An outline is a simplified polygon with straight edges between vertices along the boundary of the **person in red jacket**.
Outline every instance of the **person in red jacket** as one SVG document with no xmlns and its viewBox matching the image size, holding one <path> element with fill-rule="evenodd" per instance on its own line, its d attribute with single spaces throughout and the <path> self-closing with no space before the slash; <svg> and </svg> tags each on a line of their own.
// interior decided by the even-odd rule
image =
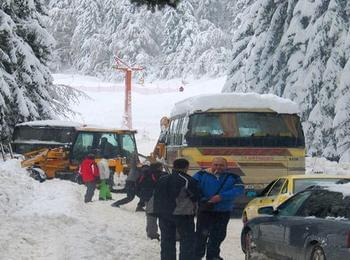
<svg viewBox="0 0 350 260">
<path fill-rule="evenodd" d="M 92 197 L 93 197 L 96 186 L 97 179 L 99 176 L 99 171 L 96 163 L 94 154 L 88 154 L 85 159 L 84 159 L 80 165 L 79 169 L 79 173 L 81 176 L 84 184 L 85 184 L 87 188 L 84 200 L 85 203 L 90 202 L 92 201 Z"/>
</svg>

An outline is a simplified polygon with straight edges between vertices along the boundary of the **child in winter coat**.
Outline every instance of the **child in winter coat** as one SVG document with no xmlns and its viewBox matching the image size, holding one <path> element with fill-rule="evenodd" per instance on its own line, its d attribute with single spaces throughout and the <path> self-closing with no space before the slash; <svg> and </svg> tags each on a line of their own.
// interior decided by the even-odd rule
<svg viewBox="0 0 350 260">
<path fill-rule="evenodd" d="M 92 197 L 93 197 L 96 186 L 97 179 L 99 176 L 99 171 L 96 163 L 94 154 L 88 154 L 86 158 L 84 159 L 80 165 L 79 170 L 79 174 L 81 175 L 83 182 L 86 186 L 87 188 L 84 200 L 85 203 L 90 202 L 92 201 Z"/>
<path fill-rule="evenodd" d="M 107 182 L 109 178 L 110 172 L 108 164 L 108 162 L 105 158 L 101 158 L 101 159 L 97 164 L 99 170 L 100 178 L 101 181 L 100 186 L 99 199 L 102 200 L 108 200 L 112 199 L 111 193 L 108 185 Z"/>
</svg>

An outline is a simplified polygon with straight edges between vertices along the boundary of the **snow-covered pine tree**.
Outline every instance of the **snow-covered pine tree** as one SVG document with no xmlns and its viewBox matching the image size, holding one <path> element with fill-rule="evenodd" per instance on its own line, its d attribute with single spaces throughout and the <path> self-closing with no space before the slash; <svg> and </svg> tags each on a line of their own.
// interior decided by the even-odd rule
<svg viewBox="0 0 350 260">
<path fill-rule="evenodd" d="M 335 130 L 341 137 L 341 132 L 333 127 L 333 120 L 336 114 L 334 105 L 339 97 L 335 94 L 339 85 L 339 78 L 348 59 L 349 48 L 344 50 L 344 42 L 349 30 L 349 2 L 345 0 L 325 0 L 321 1 L 295 0 L 282 1 L 268 0 L 258 0 L 245 8 L 244 13 L 245 20 L 234 36 L 234 54 L 228 80 L 224 87 L 223 91 L 255 91 L 261 93 L 271 93 L 290 98 L 300 104 L 309 154 L 326 156 L 331 159 L 338 159 L 342 154 L 335 148 L 339 147 L 336 138 Z M 337 108 L 342 111 L 346 102 L 342 101 Z M 337 121 L 338 125 L 345 124 L 340 122 L 345 118 Z"/>
<path fill-rule="evenodd" d="M 139 65 L 145 68 L 146 73 L 153 73 L 157 65 L 154 59 L 160 52 L 160 41 L 158 33 L 159 29 L 159 23 L 157 19 L 157 13 L 153 13 L 144 7 L 142 8 L 137 8 L 131 4 L 123 7 L 128 10 L 122 14 L 121 21 L 113 35 L 112 41 L 110 47 L 111 53 L 116 54 L 130 65 L 135 64 Z"/>
<path fill-rule="evenodd" d="M 159 8 L 163 8 L 168 5 L 174 8 L 176 8 L 178 4 L 181 0 L 130 0 L 132 4 L 133 3 L 139 5 L 145 5 L 149 8 L 154 11 L 156 7 Z"/>
<path fill-rule="evenodd" d="M 73 63 L 71 45 L 71 40 L 73 36 L 77 21 L 76 20 L 75 10 L 76 2 L 75 0 L 71 0 L 51 1 L 47 0 L 48 15 L 45 19 L 49 31 L 53 33 L 53 37 L 55 38 L 55 44 L 52 61 L 49 63 L 51 70 L 55 72 L 60 71 L 71 68 Z"/>
<path fill-rule="evenodd" d="M 77 24 L 74 31 L 71 42 L 72 54 L 72 58 L 74 66 L 83 72 L 97 75 L 96 67 L 105 62 L 105 56 L 101 57 L 100 50 L 104 50 L 108 47 L 105 44 L 105 40 L 101 31 L 101 28 L 103 24 L 103 19 L 104 15 L 103 11 L 103 2 L 87 0 L 82 0 L 78 2 L 75 12 L 77 16 Z"/>
<path fill-rule="evenodd" d="M 164 40 L 162 44 L 163 48 L 163 53 L 165 54 L 161 63 L 160 75 L 170 78 L 177 77 L 186 77 L 187 72 L 191 69 L 187 65 L 191 64 L 191 50 L 193 46 L 195 38 L 199 31 L 199 27 L 195 17 L 195 5 L 193 1 L 182 1 L 175 10 L 169 8 L 164 12 L 169 12 L 164 15 L 164 19 L 162 23 L 166 25 Z"/>
<path fill-rule="evenodd" d="M 202 1 L 188 0 L 182 1 L 177 10 L 169 7 L 156 12 L 152 13 L 145 7 L 136 8 L 129 0 L 114 1 L 110 0 L 103 0 L 98 2 L 91 0 L 77 1 L 57 0 L 47 0 L 50 8 L 55 8 L 52 12 L 52 20 L 50 28 L 57 41 L 57 52 L 63 57 L 68 57 L 73 61 L 72 68 L 93 75 L 103 74 L 107 78 L 112 78 L 116 75 L 111 66 L 114 64 L 113 56 L 118 53 L 122 58 L 130 63 L 139 63 L 147 68 L 146 72 L 149 76 L 166 78 L 179 77 L 184 77 L 183 74 L 216 75 L 223 74 L 226 70 L 226 63 L 231 51 L 231 37 L 226 35 L 231 31 L 229 23 L 225 18 L 234 16 L 236 14 L 231 12 L 235 1 L 223 0 L 210 0 Z M 62 14 L 72 11 L 75 21 L 70 22 L 68 18 L 63 21 L 56 21 Z M 63 29 L 68 32 L 66 36 L 61 35 Z M 90 31 L 84 30 L 90 22 Z M 69 43 L 70 49 L 61 48 Z M 66 10 L 58 11 L 59 5 Z M 95 6 L 95 8 L 86 7 L 82 6 Z M 101 17 L 96 19 L 99 12 Z M 58 24 L 64 27 L 54 26 Z M 72 30 L 74 34 L 72 39 Z M 59 67 L 64 68 L 61 64 Z"/>
<path fill-rule="evenodd" d="M 12 129 L 15 124 L 24 121 L 38 119 L 46 119 L 55 116 L 53 109 L 58 114 L 65 111 L 65 104 L 60 103 L 60 100 L 54 100 L 52 96 L 59 98 L 52 84 L 52 79 L 47 66 L 53 40 L 44 27 L 42 17 L 45 11 L 40 0 L 23 1 L 7 0 L 0 3 L 0 127 L 1 139 L 8 139 Z"/>
<path fill-rule="evenodd" d="M 335 110 L 335 117 L 333 123 L 335 134 L 336 146 L 338 154 L 341 155 L 340 162 L 350 162 L 350 109 L 350 32 L 347 32 L 347 34 L 343 34 L 341 41 L 342 45 L 340 46 L 339 50 L 343 52 L 343 60 L 341 65 L 344 65 L 342 70 L 337 80 L 338 86 L 335 92 L 334 96 L 336 97 Z"/>
</svg>

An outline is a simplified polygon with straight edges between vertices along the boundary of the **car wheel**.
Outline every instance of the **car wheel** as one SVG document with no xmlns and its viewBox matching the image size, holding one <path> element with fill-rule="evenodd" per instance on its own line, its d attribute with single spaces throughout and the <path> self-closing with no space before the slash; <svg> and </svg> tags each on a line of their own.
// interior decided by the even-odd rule
<svg viewBox="0 0 350 260">
<path fill-rule="evenodd" d="M 246 224 L 248 221 L 248 219 L 246 211 L 244 211 L 242 215 L 242 220 L 243 224 Z"/>
<path fill-rule="evenodd" d="M 245 260 L 250 260 L 254 259 L 254 255 L 256 250 L 255 249 L 255 244 L 253 240 L 253 234 L 252 230 L 247 230 L 244 236 L 244 244 Z"/>
<path fill-rule="evenodd" d="M 326 257 L 324 252 L 321 246 L 319 245 L 315 245 L 311 250 L 310 260 L 326 260 Z"/>
</svg>

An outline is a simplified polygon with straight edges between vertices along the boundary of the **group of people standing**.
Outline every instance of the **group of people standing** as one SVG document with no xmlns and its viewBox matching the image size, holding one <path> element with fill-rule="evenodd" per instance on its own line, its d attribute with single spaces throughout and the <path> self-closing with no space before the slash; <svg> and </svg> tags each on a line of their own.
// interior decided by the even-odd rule
<svg viewBox="0 0 350 260">
<path fill-rule="evenodd" d="M 189 162 L 185 159 L 176 159 L 173 163 L 173 169 L 171 174 L 162 176 L 155 187 L 153 198 L 153 210 L 149 213 L 158 217 L 161 234 L 161 260 L 176 260 L 176 242 L 178 233 L 180 245 L 179 260 L 185 260 L 194 259 L 198 260 L 204 257 L 208 260 L 218 260 L 223 259 L 220 255 L 220 246 L 226 236 L 227 227 L 231 213 L 234 207 L 234 201 L 236 197 L 242 195 L 244 191 L 244 186 L 239 176 L 232 173 L 227 170 L 227 161 L 221 157 L 217 157 L 212 160 L 211 168 L 197 172 L 194 176 L 190 176 L 187 172 L 189 168 Z M 197 216 L 197 220 L 195 224 L 195 216 Z"/>
<path fill-rule="evenodd" d="M 227 170 L 227 160 L 222 157 L 217 157 L 212 160 L 210 168 L 196 173 L 192 176 L 188 174 L 189 162 L 185 159 L 181 158 L 174 160 L 171 174 L 163 172 L 161 163 L 154 163 L 141 168 L 137 177 L 132 175 L 132 180 L 127 179 L 125 190 L 127 197 L 112 204 L 117 207 L 130 201 L 137 195 L 140 199 L 137 209 L 143 208 L 146 204 L 146 231 L 148 238 L 160 240 L 161 254 L 161 260 L 176 260 L 176 241 L 180 242 L 179 255 L 179 260 L 201 260 L 204 256 L 208 260 L 219 260 L 223 259 L 220 255 L 220 245 L 224 241 L 231 213 L 234 207 L 234 201 L 236 197 L 241 196 L 244 192 L 244 186 L 239 176 L 234 174 Z M 91 201 L 96 186 L 95 175 L 98 171 L 102 182 L 108 178 L 102 177 L 105 166 L 102 159 L 96 166 L 93 158 L 87 157 L 80 166 L 80 173 L 89 172 L 91 174 L 82 175 L 83 180 L 87 187 L 85 202 Z M 102 194 L 102 200 L 111 198 L 109 189 L 107 195 Z M 160 236 L 158 233 L 157 218 L 159 222 Z M 137 169 L 131 169 L 135 174 Z M 100 200 L 101 198 L 101 186 L 100 188 Z"/>
</svg>

